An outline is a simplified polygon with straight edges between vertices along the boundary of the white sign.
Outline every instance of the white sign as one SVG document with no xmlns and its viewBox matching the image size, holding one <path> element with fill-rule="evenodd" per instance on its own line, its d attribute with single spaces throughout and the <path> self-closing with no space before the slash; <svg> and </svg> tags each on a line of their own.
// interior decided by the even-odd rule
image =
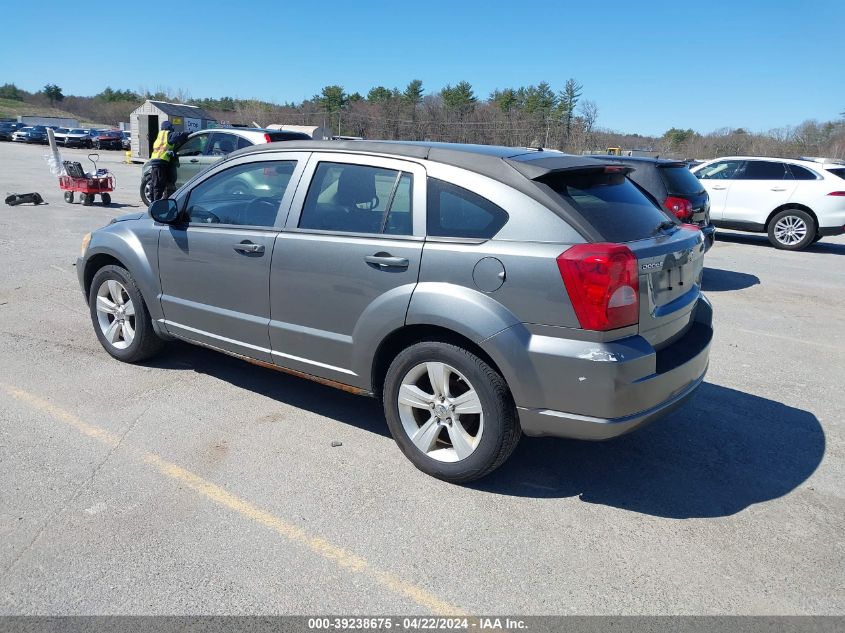
<svg viewBox="0 0 845 633">
<path fill-rule="evenodd" d="M 185 131 L 189 132 L 193 132 L 201 129 L 202 123 L 201 119 L 191 118 L 184 118 L 184 127 Z"/>
</svg>

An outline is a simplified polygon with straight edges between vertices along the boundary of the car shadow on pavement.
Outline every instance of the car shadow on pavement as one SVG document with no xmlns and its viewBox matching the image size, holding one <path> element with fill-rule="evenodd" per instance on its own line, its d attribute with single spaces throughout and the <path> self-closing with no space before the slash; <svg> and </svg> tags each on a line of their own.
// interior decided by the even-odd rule
<svg viewBox="0 0 845 633">
<path fill-rule="evenodd" d="M 186 370 L 209 375 L 229 383 L 236 387 L 256 393 L 293 407 L 300 408 L 379 435 L 390 437 L 380 402 L 375 399 L 349 393 L 313 381 L 255 365 L 219 352 L 181 342 L 173 342 L 168 345 L 167 351 L 147 362 L 146 366 L 172 370 Z"/>
<path fill-rule="evenodd" d="M 736 233 L 728 233 L 721 230 L 717 236 L 717 242 L 725 242 L 754 245 L 775 249 L 775 248 L 764 234 Z M 800 252 L 816 253 L 821 254 L 832 254 L 845 255 L 845 244 L 826 241 L 830 238 L 824 238 Z"/>
<path fill-rule="evenodd" d="M 739 290 L 748 288 L 752 286 L 760 284 L 760 279 L 756 275 L 734 271 L 705 267 L 702 282 L 702 290 L 706 292 L 727 291 Z"/>
<path fill-rule="evenodd" d="M 478 490 L 505 495 L 542 498 L 578 496 L 582 501 L 616 507 L 649 515 L 672 518 L 720 517 L 735 514 L 751 505 L 781 497 L 801 485 L 819 466 L 825 451 L 825 435 L 815 415 L 765 398 L 704 382 L 692 403 L 665 419 L 614 440 L 598 443 L 524 437 L 512 457 L 498 470 L 472 486 Z"/>
</svg>

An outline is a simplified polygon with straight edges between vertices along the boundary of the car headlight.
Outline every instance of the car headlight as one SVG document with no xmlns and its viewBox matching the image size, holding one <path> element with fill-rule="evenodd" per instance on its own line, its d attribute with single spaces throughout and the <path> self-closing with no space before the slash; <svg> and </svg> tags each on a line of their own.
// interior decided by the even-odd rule
<svg viewBox="0 0 845 633">
<path fill-rule="evenodd" d="M 83 237 L 80 250 L 80 256 L 84 256 L 87 249 L 91 240 L 92 234 L 89 232 Z"/>
</svg>

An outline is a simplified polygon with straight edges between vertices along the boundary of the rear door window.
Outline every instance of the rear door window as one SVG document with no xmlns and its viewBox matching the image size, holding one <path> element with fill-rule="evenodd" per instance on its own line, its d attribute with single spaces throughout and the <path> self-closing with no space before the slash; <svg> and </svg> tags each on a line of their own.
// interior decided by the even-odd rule
<svg viewBox="0 0 845 633">
<path fill-rule="evenodd" d="M 791 178 L 785 163 L 770 161 L 765 161 L 747 160 L 744 170 L 737 175 L 740 180 L 782 180 Z"/>
<path fill-rule="evenodd" d="M 377 234 L 413 235 L 411 202 L 412 177 L 410 173 L 372 166 L 327 162 L 320 162 L 316 169 L 307 193 L 299 223 L 298 228 L 339 232 Z"/>
<path fill-rule="evenodd" d="M 666 185 L 668 193 L 679 195 L 688 195 L 701 193 L 703 190 L 703 186 L 695 175 L 691 173 L 686 166 L 674 166 L 670 167 L 662 167 L 658 168 L 658 172 Z"/>
<path fill-rule="evenodd" d="M 649 238 L 655 235 L 663 224 L 672 220 L 628 179 L 624 172 L 607 173 L 603 170 L 590 169 L 551 174 L 541 179 L 587 220 L 601 235 L 604 240 L 611 242 L 626 242 Z"/>
<path fill-rule="evenodd" d="M 225 156 L 234 151 L 237 145 L 237 137 L 228 133 L 215 132 L 211 136 L 208 146 L 207 154 L 213 156 Z"/>
<path fill-rule="evenodd" d="M 837 176 L 840 178 L 845 179 L 845 167 L 841 168 L 831 168 L 827 169 L 828 172 Z"/>
<path fill-rule="evenodd" d="M 491 239 L 505 224 L 509 218 L 507 212 L 483 197 L 459 186 L 433 178 L 428 178 L 428 195 L 427 234 L 431 236 L 476 239 Z"/>
<path fill-rule="evenodd" d="M 797 165 L 791 164 L 787 165 L 789 171 L 790 171 L 793 179 L 798 180 L 817 180 L 817 175 L 809 169 Z"/>
</svg>

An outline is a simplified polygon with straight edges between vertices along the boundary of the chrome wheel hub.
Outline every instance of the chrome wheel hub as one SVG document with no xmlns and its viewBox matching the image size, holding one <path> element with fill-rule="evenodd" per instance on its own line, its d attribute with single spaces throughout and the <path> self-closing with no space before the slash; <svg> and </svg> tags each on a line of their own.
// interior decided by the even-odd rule
<svg viewBox="0 0 845 633">
<path fill-rule="evenodd" d="M 400 418 L 403 428 L 414 445 L 427 456 L 441 462 L 455 462 L 467 458 L 475 451 L 482 437 L 484 418 L 479 396 L 467 379 L 453 367 L 441 362 L 426 362 L 413 367 L 402 380 L 397 400 Z"/>
</svg>

